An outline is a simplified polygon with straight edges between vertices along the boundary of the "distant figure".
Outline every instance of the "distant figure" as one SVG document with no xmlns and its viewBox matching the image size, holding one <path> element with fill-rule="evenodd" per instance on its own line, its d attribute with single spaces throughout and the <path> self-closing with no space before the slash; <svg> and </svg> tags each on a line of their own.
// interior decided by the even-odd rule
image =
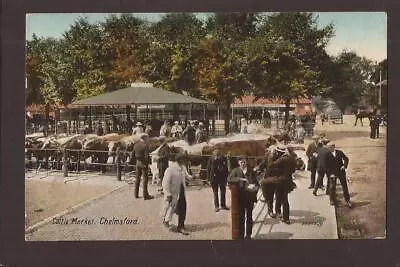
<svg viewBox="0 0 400 267">
<path fill-rule="evenodd" d="M 171 129 L 169 125 L 169 123 L 166 119 L 161 127 L 160 132 L 160 136 L 170 137 Z"/>
<path fill-rule="evenodd" d="M 171 136 L 175 138 L 180 139 L 182 136 L 183 130 L 181 126 L 180 126 L 178 121 L 175 121 L 173 126 L 171 128 Z"/>
<path fill-rule="evenodd" d="M 96 125 L 96 133 L 99 137 L 100 136 L 104 135 L 104 131 L 102 126 L 100 122 L 97 122 Z"/>
<path fill-rule="evenodd" d="M 207 134 L 204 128 L 204 124 L 201 122 L 200 121 L 198 129 L 196 131 L 195 135 L 196 139 L 196 143 L 200 143 L 208 141 L 207 140 Z"/>
<path fill-rule="evenodd" d="M 146 122 L 146 124 L 144 132 L 150 137 L 152 136 L 152 130 L 153 130 L 151 125 L 150 122 Z"/>
<path fill-rule="evenodd" d="M 136 125 L 136 127 L 132 129 L 132 135 L 138 135 L 144 133 L 143 124 L 141 122 L 137 122 Z"/>
<path fill-rule="evenodd" d="M 182 137 L 183 135 L 183 137 L 189 145 L 193 145 L 196 140 L 195 137 L 196 137 L 195 134 L 196 131 L 194 127 L 194 122 L 190 123 L 188 123 L 188 125 L 183 132 Z"/>
<path fill-rule="evenodd" d="M 246 119 L 242 118 L 241 121 L 241 126 L 240 133 L 243 134 L 247 134 L 248 132 L 248 128 L 247 126 Z"/>
</svg>

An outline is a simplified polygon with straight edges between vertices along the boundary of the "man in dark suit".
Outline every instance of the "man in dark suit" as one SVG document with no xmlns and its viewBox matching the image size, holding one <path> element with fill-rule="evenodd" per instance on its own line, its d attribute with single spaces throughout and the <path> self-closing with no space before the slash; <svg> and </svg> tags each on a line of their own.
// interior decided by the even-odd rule
<svg viewBox="0 0 400 267">
<path fill-rule="evenodd" d="M 310 143 L 307 149 L 306 154 L 308 158 L 308 161 L 307 168 L 311 173 L 311 182 L 309 187 L 307 188 L 312 189 L 315 187 L 315 179 L 317 167 L 317 151 L 319 139 L 319 137 L 315 135 L 315 136 L 312 137 L 313 141 L 314 142 Z"/>
<path fill-rule="evenodd" d="M 212 156 L 208 159 L 207 170 L 208 177 L 211 183 L 211 185 L 214 195 L 214 200 L 215 212 L 217 212 L 221 209 L 228 210 L 230 209 L 226 206 L 226 189 L 228 173 L 228 166 L 226 157 L 222 155 L 219 149 L 215 149 Z M 220 189 L 221 197 L 219 203 L 218 192 L 218 188 Z"/>
<path fill-rule="evenodd" d="M 351 208 L 352 207 L 346 179 L 346 171 L 349 161 L 348 157 L 340 150 L 335 149 L 335 144 L 331 141 L 327 146 L 330 152 L 327 156 L 327 173 L 330 180 L 330 186 L 329 190 L 330 196 L 330 204 L 335 206 L 336 198 L 336 179 L 339 178 L 343 191 L 345 201 L 347 207 Z"/>
<path fill-rule="evenodd" d="M 319 188 L 323 189 L 323 179 L 324 177 L 327 173 L 327 165 L 326 160 L 327 162 L 327 154 L 330 153 L 328 147 L 327 149 L 326 145 L 329 141 L 328 139 L 324 138 L 321 142 L 317 150 L 317 174 L 318 174 L 316 183 L 313 191 L 313 195 L 317 196 L 317 191 Z M 329 182 L 330 184 L 329 178 L 328 180 L 326 190 L 326 194 L 328 194 Z"/>
<path fill-rule="evenodd" d="M 166 137 L 164 136 L 160 136 L 159 139 L 162 143 L 158 151 L 158 156 L 159 158 L 157 162 L 157 167 L 159 171 L 159 183 L 161 186 L 164 175 L 166 169 L 167 169 L 169 164 L 168 164 L 170 157 L 170 148 L 167 143 L 166 141 Z"/>
<path fill-rule="evenodd" d="M 142 175 L 144 176 L 143 183 L 143 195 L 145 200 L 153 199 L 153 196 L 149 195 L 148 188 L 148 165 L 150 164 L 151 160 L 149 153 L 148 139 L 148 135 L 143 133 L 141 136 L 141 140 L 136 143 L 133 148 L 133 155 L 136 160 L 136 169 L 135 192 L 135 198 L 139 198 L 139 187 Z"/>
<path fill-rule="evenodd" d="M 278 171 L 278 175 L 280 179 L 276 186 L 276 197 L 275 210 L 276 214 L 280 217 L 281 213 L 281 206 L 283 210 L 282 217 L 282 222 L 290 225 L 289 215 L 290 211 L 290 207 L 288 198 L 288 194 L 294 189 L 293 184 L 294 186 L 292 175 L 296 170 L 296 160 L 294 156 L 290 152 L 288 148 L 282 147 L 281 148 L 277 148 L 278 152 L 282 153 L 277 160 L 273 161 L 273 165 L 275 165 Z M 271 164 L 271 168 L 273 167 Z"/>
<path fill-rule="evenodd" d="M 247 164 L 247 157 L 239 157 L 239 167 L 233 169 L 228 178 L 228 182 L 237 183 L 239 184 L 238 193 L 238 201 L 239 223 L 239 233 L 241 238 L 251 239 L 252 230 L 253 222 L 252 213 L 255 201 L 257 203 L 257 192 L 259 188 L 259 184 L 256 178 L 253 170 Z"/>
</svg>

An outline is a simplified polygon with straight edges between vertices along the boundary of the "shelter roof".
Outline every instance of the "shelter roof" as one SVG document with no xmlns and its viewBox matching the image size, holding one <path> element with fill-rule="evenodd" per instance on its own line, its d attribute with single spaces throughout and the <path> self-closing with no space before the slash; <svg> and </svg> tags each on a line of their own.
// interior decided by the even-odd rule
<svg viewBox="0 0 400 267">
<path fill-rule="evenodd" d="M 141 104 L 191 104 L 189 103 L 198 104 L 207 104 L 208 102 L 203 100 L 173 92 L 159 88 L 154 87 L 150 86 L 135 86 L 122 89 L 81 100 L 76 101 L 71 104 L 73 106 L 87 106 L 94 105 L 92 106 L 109 105 L 118 105 Z"/>
<path fill-rule="evenodd" d="M 276 98 L 261 98 L 255 101 L 255 97 L 250 95 L 251 96 L 244 96 L 241 98 L 237 98 L 234 100 L 234 104 L 242 104 L 249 105 L 254 104 L 258 105 L 275 104 L 284 104 L 284 101 Z M 293 99 L 290 104 L 311 104 L 313 100 L 305 98 L 300 98 L 298 99 Z"/>
</svg>

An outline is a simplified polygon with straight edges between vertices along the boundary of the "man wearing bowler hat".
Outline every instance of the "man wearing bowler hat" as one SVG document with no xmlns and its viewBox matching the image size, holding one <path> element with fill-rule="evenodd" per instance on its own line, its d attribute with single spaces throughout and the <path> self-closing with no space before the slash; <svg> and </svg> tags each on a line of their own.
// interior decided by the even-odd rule
<svg viewBox="0 0 400 267">
<path fill-rule="evenodd" d="M 259 188 L 259 184 L 256 178 L 253 170 L 247 164 L 247 157 L 243 156 L 238 158 L 239 160 L 239 167 L 233 169 L 228 178 L 228 182 L 234 183 L 238 183 L 238 201 L 239 223 L 239 233 L 240 239 L 251 239 L 253 222 L 252 213 L 255 201 L 257 203 L 257 192 Z"/>
</svg>

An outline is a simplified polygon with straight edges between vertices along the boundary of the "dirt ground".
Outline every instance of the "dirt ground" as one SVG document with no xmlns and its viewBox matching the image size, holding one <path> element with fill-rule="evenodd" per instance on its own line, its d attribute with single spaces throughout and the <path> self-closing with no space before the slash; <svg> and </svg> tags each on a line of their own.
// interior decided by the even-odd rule
<svg viewBox="0 0 400 267">
<path fill-rule="evenodd" d="M 65 179 L 61 174 L 47 174 L 46 172 L 39 174 L 31 173 L 26 173 L 25 186 L 25 195 L 26 227 L 31 226 L 45 219 L 92 198 L 103 194 L 107 192 L 120 187 L 126 183 L 116 182 L 116 177 L 106 176 L 103 177 L 93 174 L 86 176 L 71 175 Z"/>
<path fill-rule="evenodd" d="M 381 138 L 373 140 L 369 138 L 369 124 L 366 120 L 364 126 L 354 126 L 354 116 L 344 116 L 344 124 L 322 124 L 318 121 L 316 127 L 316 133 L 326 133 L 328 138 L 336 143 L 337 147 L 345 152 L 350 160 L 349 167 L 347 172 L 349 189 L 353 206 L 352 210 L 343 205 L 343 196 L 340 185 L 337 186 L 339 203 L 336 209 L 339 239 L 348 239 L 381 238 L 386 237 L 386 127 L 381 127 Z M 101 176 L 94 174 L 77 176 L 72 175 L 64 179 L 61 174 L 53 175 L 26 173 L 25 202 L 27 218 L 26 225 L 31 226 L 40 221 L 56 214 L 89 199 L 125 185 L 126 183 L 118 182 L 114 176 Z M 311 141 L 307 139 L 306 144 Z"/>
<path fill-rule="evenodd" d="M 336 209 L 339 239 L 359 239 L 382 238 L 386 238 L 386 127 L 380 126 L 380 139 L 369 139 L 369 122 L 365 121 L 363 126 L 360 125 L 354 126 L 354 116 L 344 116 L 344 124 L 329 124 L 317 122 L 316 131 L 318 133 L 325 132 L 330 140 L 335 141 L 337 148 L 343 150 L 350 160 L 347 173 L 350 195 L 353 205 L 352 209 L 345 207 L 340 185 L 337 186 L 339 203 Z"/>
</svg>

